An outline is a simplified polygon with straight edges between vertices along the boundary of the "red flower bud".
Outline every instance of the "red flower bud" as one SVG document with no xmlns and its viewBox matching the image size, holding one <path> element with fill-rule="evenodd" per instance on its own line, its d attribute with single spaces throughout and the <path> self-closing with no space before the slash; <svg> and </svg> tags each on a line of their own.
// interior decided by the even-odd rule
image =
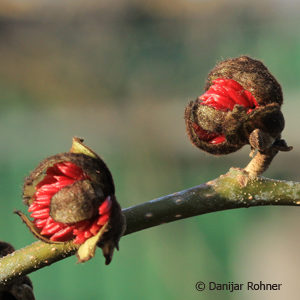
<svg viewBox="0 0 300 300">
<path fill-rule="evenodd" d="M 286 151 L 290 149 L 280 137 L 281 133 L 284 128 L 284 119 L 280 109 L 282 102 L 282 94 L 280 85 L 263 64 L 246 56 L 243 56 L 238 58 L 226 60 L 217 65 L 210 73 L 206 85 L 206 92 L 188 105 L 185 111 L 185 117 L 187 132 L 193 144 L 203 150 L 212 154 L 227 154 L 236 151 L 246 144 L 250 144 L 252 148 L 264 151 L 266 149 L 275 146 L 280 150 Z"/>
<path fill-rule="evenodd" d="M 64 242 L 71 241 L 75 244 L 83 244 L 89 239 L 98 235 L 101 230 L 105 230 L 96 242 L 100 246 L 107 241 L 109 241 L 109 250 L 104 253 L 106 257 L 106 263 L 110 263 L 112 252 L 114 247 L 118 247 L 118 241 L 124 230 L 124 218 L 114 195 L 114 184 L 110 171 L 102 160 L 93 152 L 81 143 L 79 139 L 74 139 L 72 148 L 70 153 L 66 153 L 55 155 L 44 160 L 40 164 L 29 176 L 25 181 L 23 196 L 25 204 L 29 206 L 28 210 L 33 221 L 29 221 L 20 211 L 19 214 L 37 237 L 47 242 Z"/>
</svg>

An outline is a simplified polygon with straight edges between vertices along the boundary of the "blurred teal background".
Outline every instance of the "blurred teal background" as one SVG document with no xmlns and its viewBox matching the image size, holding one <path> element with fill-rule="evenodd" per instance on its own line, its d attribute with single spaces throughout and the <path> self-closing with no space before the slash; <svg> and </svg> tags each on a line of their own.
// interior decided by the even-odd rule
<svg viewBox="0 0 300 300">
<path fill-rule="evenodd" d="M 0 238 L 20 248 L 36 240 L 12 212 L 15 208 L 25 210 L 21 200 L 22 179 L 46 156 L 69 150 L 73 136 L 84 137 L 87 144 L 104 158 L 111 170 L 115 180 L 117 197 L 123 208 L 208 181 L 224 173 L 232 166 L 243 167 L 249 162 L 249 147 L 230 155 L 216 158 L 203 153 L 191 145 L 185 133 L 183 114 L 185 105 L 202 93 L 206 75 L 218 60 L 245 54 L 263 60 L 282 85 L 285 98 L 283 109 L 287 121 L 283 136 L 294 149 L 291 153 L 279 153 L 265 176 L 280 179 L 299 180 L 299 136 L 298 131 L 300 83 L 300 4 L 296 1 L 247 1 L 163 0 L 141 1 L 136 0 L 66 1 L 2 0 L 0 4 L 0 141 Z M 285 207 L 261 207 L 214 213 L 167 224 L 130 235 L 121 240 L 120 248 L 110 266 L 106 267 L 100 250 L 94 259 L 79 266 L 72 257 L 31 274 L 37 299 L 167 299 L 298 299 L 299 255 L 300 240 L 298 230 L 300 224 L 298 209 Z M 264 281 L 283 284 L 282 291 L 264 292 L 196 292 L 194 285 L 199 281 L 230 282 Z"/>
</svg>

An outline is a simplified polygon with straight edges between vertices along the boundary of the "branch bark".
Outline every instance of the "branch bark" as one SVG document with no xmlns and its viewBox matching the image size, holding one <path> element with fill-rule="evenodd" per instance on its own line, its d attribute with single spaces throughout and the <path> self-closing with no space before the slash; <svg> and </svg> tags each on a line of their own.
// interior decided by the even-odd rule
<svg viewBox="0 0 300 300">
<path fill-rule="evenodd" d="M 224 210 L 239 208 L 245 208 L 265 205 L 277 205 L 300 206 L 300 183 L 298 182 L 276 180 L 260 177 L 254 179 L 244 170 L 232 168 L 227 174 L 207 183 L 185 190 L 124 209 L 123 210 L 127 223 L 126 235 L 155 226 L 198 215 Z M 14 252 L 0 259 L 0 284 L 4 285 L 14 279 L 37 270 L 74 254 L 79 247 L 72 243 L 54 244 L 48 244 L 41 241 L 38 241 L 30 245 Z"/>
</svg>

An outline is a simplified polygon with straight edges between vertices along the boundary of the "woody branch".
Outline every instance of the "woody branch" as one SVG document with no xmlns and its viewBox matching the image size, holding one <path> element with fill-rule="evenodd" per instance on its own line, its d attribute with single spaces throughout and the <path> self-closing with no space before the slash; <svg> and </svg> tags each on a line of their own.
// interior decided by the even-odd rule
<svg viewBox="0 0 300 300">
<path fill-rule="evenodd" d="M 261 177 L 253 178 L 248 173 L 243 170 L 237 169 L 231 169 L 228 173 L 214 180 L 201 185 L 137 205 L 122 210 L 127 222 L 127 228 L 124 236 L 141 230 L 186 218 L 213 212 L 237 208 L 245 208 L 258 206 L 275 205 L 296 206 L 300 206 L 300 182 L 280 181 Z M 39 241 L 8 255 L 0 259 L 0 282 L 2 285 L 16 278 L 35 271 L 74 254 L 79 247 L 72 243 L 50 244 Z"/>
</svg>

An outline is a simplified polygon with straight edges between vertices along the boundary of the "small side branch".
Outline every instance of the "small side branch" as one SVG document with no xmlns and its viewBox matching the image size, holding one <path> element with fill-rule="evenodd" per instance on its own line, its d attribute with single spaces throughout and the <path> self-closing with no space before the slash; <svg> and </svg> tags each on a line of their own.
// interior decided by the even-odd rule
<svg viewBox="0 0 300 300">
<path fill-rule="evenodd" d="M 244 208 L 265 205 L 275 205 L 300 206 L 300 183 L 296 182 L 280 181 L 261 177 L 253 179 L 244 170 L 236 169 L 231 169 L 228 173 L 214 180 L 198 186 L 127 208 L 123 210 L 127 223 L 126 235 L 155 226 L 198 215 L 224 210 L 239 208 Z M 30 273 L 74 254 L 79 247 L 71 243 L 55 244 L 49 244 L 39 241 L 26 247 L 16 251 L 0 259 L 0 282 L 2 285 L 18 277 Z"/>
</svg>

